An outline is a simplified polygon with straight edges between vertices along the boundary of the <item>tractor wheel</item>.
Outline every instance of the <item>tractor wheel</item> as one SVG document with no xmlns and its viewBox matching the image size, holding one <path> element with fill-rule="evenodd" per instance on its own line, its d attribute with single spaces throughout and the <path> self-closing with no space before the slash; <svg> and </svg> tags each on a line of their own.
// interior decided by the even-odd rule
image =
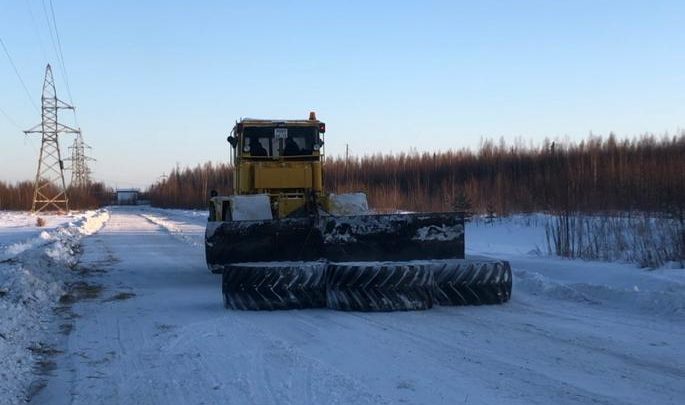
<svg viewBox="0 0 685 405">
<path fill-rule="evenodd" d="M 224 299 L 224 306 L 229 309 L 250 310 L 270 310 L 293 309 L 316 308 L 325 307 L 326 302 L 324 273 L 326 266 L 325 262 L 298 262 L 293 263 L 250 263 L 231 265 L 226 266 L 223 273 L 222 288 Z"/>
<path fill-rule="evenodd" d="M 431 308 L 433 303 L 433 290 L 434 286 L 432 274 L 428 266 L 404 263 L 366 263 L 331 263 L 326 272 L 326 301 L 329 308 L 346 311 L 395 311 L 418 310 Z"/>
<path fill-rule="evenodd" d="M 439 262 L 432 265 L 436 287 L 433 294 L 437 305 L 474 305 L 501 304 L 506 302 L 510 299 L 512 288 L 512 274 L 509 262 L 505 261 L 468 259 L 464 260 L 448 260 Z"/>
</svg>

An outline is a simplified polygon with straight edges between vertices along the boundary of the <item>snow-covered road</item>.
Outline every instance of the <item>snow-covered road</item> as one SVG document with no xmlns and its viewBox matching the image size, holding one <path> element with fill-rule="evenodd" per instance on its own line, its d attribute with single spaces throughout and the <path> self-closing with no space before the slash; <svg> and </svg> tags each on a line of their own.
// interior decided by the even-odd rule
<svg viewBox="0 0 685 405">
<path fill-rule="evenodd" d="M 545 404 L 556 403 L 643 404 L 685 404 L 685 279 L 626 266 L 564 261 L 504 250 L 515 272 L 513 300 L 504 306 L 437 308 L 427 311 L 396 313 L 350 313 L 321 310 L 266 312 L 227 311 L 222 306 L 219 277 L 206 271 L 202 243 L 203 215 L 173 211 L 130 208 L 112 210 L 108 224 L 98 233 L 83 239 L 80 267 L 88 272 L 87 281 L 104 287 L 97 298 L 77 302 L 72 309 L 75 314 L 73 328 L 60 347 L 64 353 L 56 358 L 57 367 L 45 388 L 33 398 L 33 403 L 68 404 L 332 404 L 336 403 L 365 404 Z M 580 283 L 572 274 L 594 277 L 593 272 L 611 271 L 617 283 L 591 282 Z M 471 246 L 497 255 L 498 248 L 476 239 Z M 473 238 L 486 238 L 487 229 L 473 229 Z M 555 276 L 559 266 L 569 272 Z"/>
</svg>

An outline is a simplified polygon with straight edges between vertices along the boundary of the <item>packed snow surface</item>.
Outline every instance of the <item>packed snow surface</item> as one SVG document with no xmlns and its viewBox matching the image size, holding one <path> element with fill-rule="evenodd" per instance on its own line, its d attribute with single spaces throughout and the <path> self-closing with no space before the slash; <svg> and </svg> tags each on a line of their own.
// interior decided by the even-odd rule
<svg viewBox="0 0 685 405">
<path fill-rule="evenodd" d="M 112 209 L 104 229 L 80 241 L 79 269 L 101 268 L 87 279 L 104 287 L 99 297 L 74 303 L 73 328 L 57 348 L 65 353 L 55 356 L 56 367 L 46 387 L 33 396 L 33 403 L 80 404 L 108 403 L 182 404 L 221 403 L 244 404 L 496 404 L 685 404 L 685 276 L 680 269 L 641 270 L 631 265 L 563 260 L 545 255 L 543 217 L 516 217 L 488 224 L 480 221 L 466 225 L 466 254 L 481 254 L 510 260 L 514 274 L 513 300 L 503 306 L 439 307 L 426 311 L 387 313 L 347 313 L 323 309 L 267 312 L 231 311 L 222 308 L 220 277 L 206 270 L 201 242 L 207 212 L 129 208 Z"/>
</svg>

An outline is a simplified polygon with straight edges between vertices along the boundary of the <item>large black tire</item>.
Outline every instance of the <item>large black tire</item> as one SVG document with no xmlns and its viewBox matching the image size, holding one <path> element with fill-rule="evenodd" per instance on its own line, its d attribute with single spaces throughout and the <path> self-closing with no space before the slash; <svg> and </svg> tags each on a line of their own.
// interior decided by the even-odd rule
<svg viewBox="0 0 685 405">
<path fill-rule="evenodd" d="M 500 304 L 507 302 L 511 298 L 512 284 L 512 275 L 509 262 L 483 259 L 467 259 L 465 260 L 449 260 L 437 262 L 432 265 L 435 287 L 434 295 L 436 304 L 446 306 Z"/>
<path fill-rule="evenodd" d="M 325 307 L 326 303 L 325 284 L 325 262 L 296 262 L 292 263 L 256 263 L 229 265 L 223 270 L 222 291 L 224 298 L 224 306 L 229 309 L 250 310 L 270 310 L 320 308 Z"/>
<path fill-rule="evenodd" d="M 433 291 L 434 285 L 431 270 L 427 265 L 421 265 L 406 263 L 362 263 L 333 263 L 328 266 L 326 273 L 326 296 L 327 306 L 332 309 L 347 311 L 396 311 L 419 310 L 431 308 L 433 304 Z"/>
</svg>

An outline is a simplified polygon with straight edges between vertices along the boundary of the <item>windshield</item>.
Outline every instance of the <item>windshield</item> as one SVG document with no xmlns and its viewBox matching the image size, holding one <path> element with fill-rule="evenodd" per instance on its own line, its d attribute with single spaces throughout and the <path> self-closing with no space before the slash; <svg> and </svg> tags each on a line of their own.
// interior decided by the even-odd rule
<svg viewBox="0 0 685 405">
<path fill-rule="evenodd" d="M 264 156 L 271 157 L 312 155 L 318 135 L 317 128 L 313 127 L 248 127 L 243 130 L 244 139 L 243 150 L 253 156 Z"/>
</svg>

